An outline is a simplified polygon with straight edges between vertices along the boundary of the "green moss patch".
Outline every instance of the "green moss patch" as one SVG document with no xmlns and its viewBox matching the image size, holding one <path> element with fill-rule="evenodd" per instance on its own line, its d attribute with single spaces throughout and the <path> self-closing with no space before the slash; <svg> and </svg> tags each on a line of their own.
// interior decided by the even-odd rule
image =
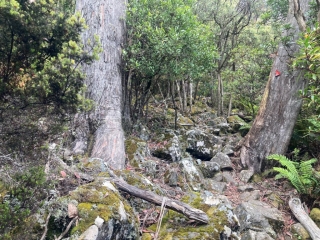
<svg viewBox="0 0 320 240">
<path fill-rule="evenodd" d="M 228 224 L 227 216 L 226 216 L 225 212 L 219 210 L 215 207 L 212 207 L 203 203 L 201 197 L 199 193 L 190 193 L 184 197 L 182 201 L 189 204 L 194 207 L 203 210 L 208 215 L 209 219 L 209 223 L 204 225 L 199 225 L 195 222 L 191 221 L 185 216 L 169 209 L 163 218 L 160 233 L 160 239 L 185 239 L 206 240 L 219 239 L 220 233 L 224 230 L 224 226 Z M 156 223 L 148 228 L 151 231 L 156 231 Z M 144 239 L 147 239 L 147 233 Z"/>
</svg>

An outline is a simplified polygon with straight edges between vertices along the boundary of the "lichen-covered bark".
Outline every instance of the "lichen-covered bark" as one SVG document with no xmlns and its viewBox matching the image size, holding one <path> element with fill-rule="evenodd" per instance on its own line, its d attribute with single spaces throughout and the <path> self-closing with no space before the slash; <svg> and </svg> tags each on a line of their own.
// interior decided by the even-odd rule
<svg viewBox="0 0 320 240">
<path fill-rule="evenodd" d="M 88 90 L 88 97 L 95 101 L 95 109 L 86 118 L 82 115 L 78 119 L 84 119 L 79 122 L 78 134 L 79 138 L 75 142 L 74 152 L 84 152 L 84 148 L 88 148 L 88 129 L 94 132 L 94 137 L 93 144 L 90 148 L 92 157 L 100 158 L 109 163 L 109 165 L 115 169 L 123 169 L 125 160 L 124 136 L 121 123 L 121 104 L 122 98 L 121 71 L 121 46 L 124 40 L 124 26 L 125 10 L 126 0 L 77 0 L 76 9 L 81 12 L 86 21 L 88 28 L 82 35 L 83 41 L 86 47 L 89 40 L 92 44 L 95 35 L 99 36 L 103 50 L 98 61 L 89 66 L 83 66 L 86 76 L 86 83 Z"/>
<path fill-rule="evenodd" d="M 277 55 L 273 64 L 258 114 L 249 132 L 246 137 L 243 145 L 241 149 L 241 161 L 244 167 L 248 168 L 255 172 L 261 172 L 266 165 L 265 158 L 272 153 L 283 154 L 286 152 L 292 133 L 298 114 L 302 104 L 302 100 L 299 94 L 299 90 L 303 89 L 305 83 L 303 71 L 290 69 L 290 59 L 299 50 L 296 40 L 298 39 L 300 31 L 303 27 L 296 21 L 295 15 L 305 13 L 308 8 L 309 0 L 300 1 L 294 0 L 289 0 L 289 10 L 287 19 L 287 23 L 291 25 L 291 29 L 286 32 L 284 36 L 290 36 L 290 40 L 286 43 L 280 44 Z M 281 76 L 276 76 L 276 71 L 280 72 Z M 299 4 L 299 13 L 297 10 L 297 1 Z M 297 20 L 303 19 L 303 16 L 299 16 Z"/>
</svg>

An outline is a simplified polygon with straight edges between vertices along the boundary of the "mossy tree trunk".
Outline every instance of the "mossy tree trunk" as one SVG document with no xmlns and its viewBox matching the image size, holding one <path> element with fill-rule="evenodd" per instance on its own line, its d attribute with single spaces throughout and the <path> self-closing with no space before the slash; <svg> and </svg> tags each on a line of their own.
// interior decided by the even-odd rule
<svg viewBox="0 0 320 240">
<path fill-rule="evenodd" d="M 305 84 L 304 74 L 302 71 L 290 68 L 291 58 L 300 49 L 296 43 L 299 36 L 300 32 L 305 30 L 304 18 L 303 14 L 307 11 L 310 0 L 290 0 L 287 22 L 292 27 L 285 32 L 283 37 L 288 38 L 287 42 L 280 44 L 277 55 L 274 61 L 260 106 L 259 111 L 248 134 L 245 138 L 240 155 L 243 166 L 248 168 L 256 173 L 262 171 L 267 165 L 265 160 L 268 155 L 273 154 L 285 154 L 290 141 L 295 123 L 302 104 L 302 100 L 298 92 L 303 89 Z M 276 72 L 281 73 L 278 77 Z"/>
<path fill-rule="evenodd" d="M 99 36 L 102 47 L 102 51 L 98 60 L 89 66 L 83 66 L 86 76 L 87 96 L 95 102 L 94 110 L 85 117 L 82 116 L 83 120 L 81 124 L 87 124 L 89 127 L 79 127 L 82 128 L 79 139 L 76 139 L 74 151 L 83 152 L 85 148 L 89 148 L 91 157 L 100 158 L 107 162 L 113 169 L 120 169 L 124 168 L 125 159 L 124 140 L 124 135 L 121 122 L 122 90 L 121 47 L 123 43 L 124 39 L 125 0 L 76 0 L 76 10 L 80 12 L 85 19 L 88 27 L 82 36 L 85 47 L 89 50 L 88 42 L 93 42 L 95 35 Z M 90 129 L 93 137 L 92 146 L 89 146 L 88 129 Z"/>
</svg>

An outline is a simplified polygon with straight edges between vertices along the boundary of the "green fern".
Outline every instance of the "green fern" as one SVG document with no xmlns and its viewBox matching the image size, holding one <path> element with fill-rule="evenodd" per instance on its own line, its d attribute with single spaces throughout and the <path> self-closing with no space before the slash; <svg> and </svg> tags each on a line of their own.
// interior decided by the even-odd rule
<svg viewBox="0 0 320 240">
<path fill-rule="evenodd" d="M 306 161 L 296 162 L 292 161 L 286 157 L 282 155 L 276 154 L 269 155 L 266 159 L 279 161 L 282 167 L 274 167 L 273 169 L 279 173 L 275 177 L 275 179 L 287 178 L 300 194 L 310 194 L 311 190 L 318 184 L 318 179 L 315 175 L 315 172 L 312 166 L 313 163 L 317 162 L 317 159 L 311 159 Z"/>
</svg>

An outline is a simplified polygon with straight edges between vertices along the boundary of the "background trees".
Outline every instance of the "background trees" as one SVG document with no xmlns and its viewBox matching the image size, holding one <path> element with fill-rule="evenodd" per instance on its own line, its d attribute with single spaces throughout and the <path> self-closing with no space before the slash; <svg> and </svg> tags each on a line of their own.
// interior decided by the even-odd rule
<svg viewBox="0 0 320 240">
<path fill-rule="evenodd" d="M 152 94 L 160 92 L 164 98 L 171 97 L 174 99 L 180 92 L 186 91 L 186 82 L 192 83 L 196 79 L 200 78 L 211 71 L 216 54 L 211 33 L 208 27 L 199 21 L 191 8 L 196 1 L 190 0 L 186 1 L 184 0 L 168 1 L 144 0 L 140 1 L 134 0 L 129 2 L 129 6 L 127 12 L 127 45 L 124 52 L 124 56 L 126 60 L 127 77 L 125 81 L 127 110 L 129 109 L 134 120 L 144 115 L 144 108 Z M 179 109 L 186 110 L 186 94 L 181 94 L 180 99 L 185 98 L 180 103 Z"/>
<path fill-rule="evenodd" d="M 223 115 L 224 103 L 224 89 L 222 77 L 222 71 L 228 66 L 233 69 L 235 69 L 236 63 L 234 62 L 229 65 L 229 61 L 232 55 L 232 52 L 239 43 L 239 38 L 242 32 L 249 24 L 253 15 L 254 5 L 254 1 L 246 1 L 232 2 L 215 0 L 205 1 L 200 0 L 197 4 L 197 11 L 202 21 L 210 24 L 214 41 L 217 48 L 219 57 L 216 60 L 216 67 L 212 73 L 213 80 L 212 89 L 216 80 L 217 82 L 217 86 L 216 103 L 218 115 Z M 213 91 L 212 94 L 212 103 L 214 102 Z"/>
</svg>

